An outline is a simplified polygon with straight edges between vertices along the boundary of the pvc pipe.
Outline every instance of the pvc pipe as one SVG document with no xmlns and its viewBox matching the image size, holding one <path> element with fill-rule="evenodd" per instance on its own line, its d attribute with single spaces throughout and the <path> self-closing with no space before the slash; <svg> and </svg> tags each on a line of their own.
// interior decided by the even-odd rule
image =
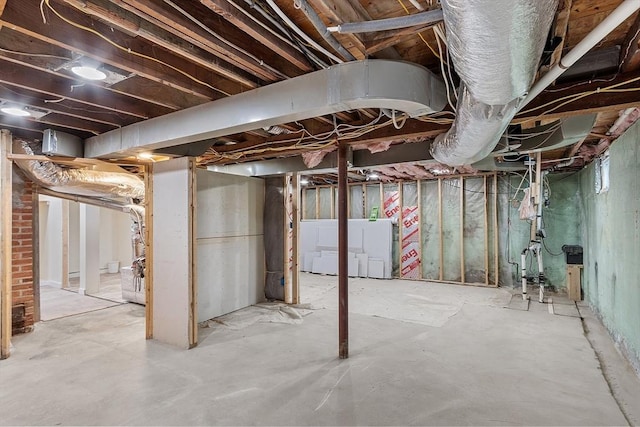
<svg viewBox="0 0 640 427">
<path fill-rule="evenodd" d="M 326 29 L 331 32 L 337 32 L 342 34 L 351 33 L 362 33 L 383 31 L 411 27 L 421 25 L 435 24 L 443 20 L 443 14 L 442 9 L 437 9 L 429 11 L 399 17 L 368 21 L 349 23 L 345 23 L 335 26 Z"/>
<path fill-rule="evenodd" d="M 528 249 L 524 249 L 521 254 L 521 276 L 522 290 L 522 294 L 523 300 L 527 300 L 527 289 L 526 268 L 526 255 L 528 251 Z"/>
<path fill-rule="evenodd" d="M 541 250 L 540 243 L 535 244 L 534 254 L 536 255 L 538 263 L 538 267 L 539 277 L 538 281 L 539 287 L 539 303 L 544 303 L 544 292 L 545 280 L 543 262 Z"/>
<path fill-rule="evenodd" d="M 625 0 L 568 53 L 533 86 L 518 108 L 521 109 L 525 106 L 551 84 L 570 67 L 611 32 L 640 8 L 640 0 Z"/>
<path fill-rule="evenodd" d="M 409 0 L 412 5 L 417 9 L 421 11 L 424 11 L 424 8 L 419 4 L 417 0 Z"/>
<path fill-rule="evenodd" d="M 274 11 L 288 26 L 308 43 L 315 48 L 331 59 L 338 63 L 343 63 L 344 61 L 325 49 L 311 38 L 291 21 L 291 20 L 277 5 L 273 0 L 266 0 L 269 5 Z"/>
</svg>

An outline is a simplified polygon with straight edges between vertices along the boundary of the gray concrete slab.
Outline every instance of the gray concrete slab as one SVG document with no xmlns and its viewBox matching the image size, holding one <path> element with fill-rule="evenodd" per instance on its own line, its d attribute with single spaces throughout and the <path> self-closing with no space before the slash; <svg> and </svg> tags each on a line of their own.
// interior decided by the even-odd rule
<svg viewBox="0 0 640 427">
<path fill-rule="evenodd" d="M 245 322 L 246 328 L 214 322 L 201 331 L 199 347 L 186 351 L 144 340 L 144 307 L 125 305 L 39 324 L 33 333 L 15 337 L 13 357 L 0 363 L 0 425 L 48 424 L 125 425 L 623 425 L 627 423 L 601 372 L 599 360 L 584 335 L 580 318 L 550 315 L 547 311 L 522 311 L 505 309 L 511 296 L 506 290 L 393 280 L 351 280 L 350 360 L 337 360 L 337 325 L 335 277 L 303 275 L 302 295 L 310 310 L 299 323 Z"/>
</svg>

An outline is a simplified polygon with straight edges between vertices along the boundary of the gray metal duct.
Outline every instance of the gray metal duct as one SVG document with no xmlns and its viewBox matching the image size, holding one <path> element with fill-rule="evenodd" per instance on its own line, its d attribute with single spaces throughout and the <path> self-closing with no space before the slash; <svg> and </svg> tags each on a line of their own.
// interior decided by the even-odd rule
<svg viewBox="0 0 640 427">
<path fill-rule="evenodd" d="M 335 65 L 329 68 L 259 88 L 240 94 L 137 123 L 90 138 L 85 141 L 85 157 L 104 157 L 148 151 L 223 136 L 354 109 L 373 108 L 394 109 L 413 117 L 440 111 L 446 105 L 446 95 L 443 81 L 425 68 L 412 63 L 383 60 L 366 60 Z"/>
<path fill-rule="evenodd" d="M 135 199 L 144 199 L 145 193 L 144 182 L 135 175 L 127 172 L 103 171 L 87 169 L 65 169 L 49 161 L 29 160 L 13 160 L 36 184 L 56 192 L 91 197 L 98 197 L 110 199 L 118 198 Z M 33 150 L 26 141 L 14 140 L 13 145 L 13 153 L 19 154 L 34 155 Z"/>
<path fill-rule="evenodd" d="M 467 0 L 443 0 L 442 5 L 450 55 L 462 83 L 458 104 L 456 108 L 457 115 L 453 126 L 447 133 L 437 137 L 431 148 L 432 156 L 441 163 L 456 166 L 473 163 L 482 159 L 491 152 L 517 111 L 518 105 L 533 83 L 538 64 L 557 5 L 557 0 L 484 0 L 471 2 Z"/>
</svg>

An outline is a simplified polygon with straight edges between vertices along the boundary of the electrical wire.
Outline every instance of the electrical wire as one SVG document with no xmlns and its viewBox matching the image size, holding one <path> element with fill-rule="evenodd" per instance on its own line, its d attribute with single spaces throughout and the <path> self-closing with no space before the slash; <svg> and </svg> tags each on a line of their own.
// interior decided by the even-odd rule
<svg viewBox="0 0 640 427">
<path fill-rule="evenodd" d="M 442 60 L 441 56 L 438 55 L 438 54 L 426 40 L 422 35 L 421 33 L 418 33 L 418 36 L 433 54 L 434 56 L 440 60 Z M 407 15 L 411 14 L 407 7 L 405 5 L 402 0 L 397 0 L 398 2 L 402 7 Z"/>
<path fill-rule="evenodd" d="M 182 70 L 163 61 L 153 57 L 134 51 L 129 48 L 120 45 L 101 33 L 93 29 L 77 23 L 72 20 L 67 18 L 57 11 L 50 3 L 51 0 L 42 0 L 51 11 L 59 18 L 68 24 L 72 26 L 95 35 L 102 39 L 111 45 L 122 51 L 135 56 L 152 61 L 175 71 L 195 82 L 227 96 L 232 96 L 229 93 L 197 78 Z"/>
<path fill-rule="evenodd" d="M 26 56 L 38 57 L 47 58 L 64 59 L 62 60 L 70 61 L 72 58 L 56 55 L 48 54 L 32 53 L 13 50 L 8 49 L 0 47 L 0 51 L 3 52 L 11 54 Z"/>
</svg>

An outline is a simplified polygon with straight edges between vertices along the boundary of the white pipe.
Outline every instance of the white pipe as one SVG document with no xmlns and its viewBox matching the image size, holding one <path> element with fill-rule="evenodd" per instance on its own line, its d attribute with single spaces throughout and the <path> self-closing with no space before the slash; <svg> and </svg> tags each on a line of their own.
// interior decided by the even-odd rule
<svg viewBox="0 0 640 427">
<path fill-rule="evenodd" d="M 287 23 L 288 26 L 308 43 L 312 46 L 337 63 L 343 63 L 344 61 L 325 49 L 311 38 L 291 21 L 291 20 L 277 5 L 273 0 L 266 0 L 269 5 L 280 18 Z"/>
<path fill-rule="evenodd" d="M 409 0 L 410 2 L 414 7 L 420 11 L 424 11 L 424 8 L 419 4 L 417 0 Z"/>
<path fill-rule="evenodd" d="M 526 270 L 527 272 L 526 265 L 526 257 L 528 250 L 529 249 L 525 249 L 521 254 L 521 276 L 522 290 L 522 294 L 523 300 L 527 300 L 527 285 Z"/>
<path fill-rule="evenodd" d="M 543 262 L 540 243 L 536 243 L 535 246 L 534 253 L 537 258 L 538 263 L 539 281 L 538 279 L 539 289 L 539 303 L 544 303 L 544 292 L 545 280 Z"/>
<path fill-rule="evenodd" d="M 519 110 L 525 106 L 551 84 L 570 67 L 595 46 L 605 37 L 640 8 L 640 0 L 625 0 L 568 53 L 533 86 L 526 97 L 519 106 Z"/>
</svg>

